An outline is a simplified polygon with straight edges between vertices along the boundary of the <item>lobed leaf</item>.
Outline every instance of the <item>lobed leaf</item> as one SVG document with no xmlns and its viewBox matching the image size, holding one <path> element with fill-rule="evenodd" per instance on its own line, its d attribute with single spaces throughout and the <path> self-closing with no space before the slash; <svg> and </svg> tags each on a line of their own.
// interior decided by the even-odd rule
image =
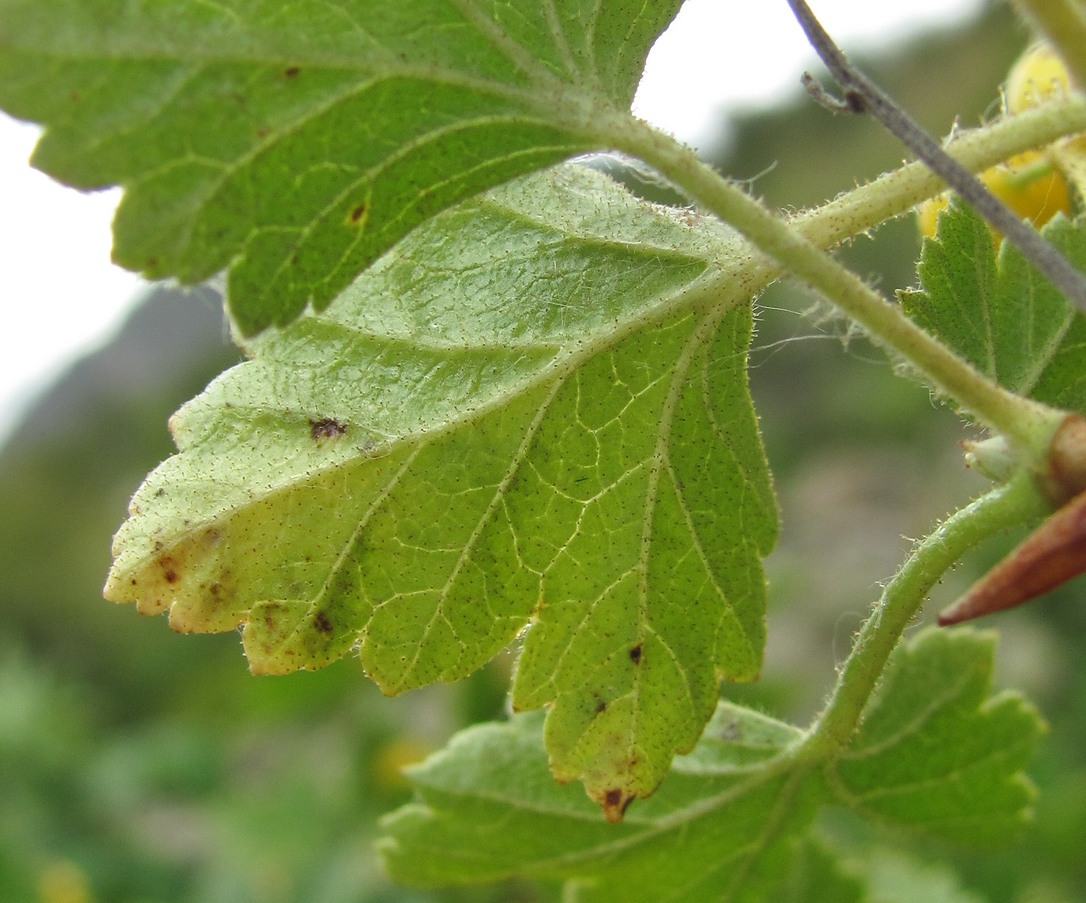
<svg viewBox="0 0 1086 903">
<path fill-rule="evenodd" d="M 229 266 L 229 298 L 234 319 L 246 335 L 293 320 L 309 304 L 321 311 L 370 263 L 417 224 L 469 195 L 582 152 L 610 145 L 607 131 L 626 116 L 649 48 L 677 11 L 681 0 L 648 3 L 632 0 L 418 0 L 403 4 L 374 0 L 221 0 L 217 3 L 95 0 L 0 0 L 0 108 L 48 127 L 33 159 L 36 166 L 69 185 L 89 189 L 122 184 L 126 191 L 115 222 L 115 260 L 151 278 L 173 277 L 195 283 Z"/>
<path fill-rule="evenodd" d="M 516 875 L 542 880 L 569 880 L 565 899 L 579 901 L 642 901 L 765 900 L 762 891 L 781 882 L 780 859 L 759 870 L 762 832 L 784 831 L 790 836 L 807 824 L 813 812 L 811 794 L 799 795 L 789 777 L 760 771 L 759 766 L 798 739 L 798 730 L 748 710 L 722 703 L 692 756 L 677 758 L 672 772 L 655 796 L 631 811 L 621 825 L 607 824 L 575 788 L 556 784 L 548 775 L 538 716 L 516 716 L 507 724 L 478 726 L 459 733 L 447 748 L 408 773 L 420 800 L 387 816 L 383 823 L 390 836 L 380 844 L 387 868 L 397 881 L 427 885 L 489 881 Z M 721 891 L 732 886 L 735 895 L 725 897 Z"/>
<path fill-rule="evenodd" d="M 744 371 L 751 327 L 749 256 L 732 232 L 641 202 L 590 169 L 570 167 L 523 180 L 449 211 L 422 228 L 358 279 L 333 308 L 248 343 L 253 359 L 225 373 L 170 422 L 180 453 L 157 468 L 133 497 L 130 518 L 115 537 L 115 561 L 105 594 L 150 612 L 168 609 L 175 630 L 222 631 L 244 624 L 245 652 L 257 674 L 320 667 L 358 647 L 363 666 L 386 693 L 466 676 L 524 632 L 513 701 L 521 709 L 550 705 L 547 746 L 558 778 L 580 780 L 613 818 L 633 799 L 653 792 L 677 752 L 691 749 L 715 706 L 719 678 L 750 679 L 759 671 L 764 641 L 764 584 L 760 560 L 775 540 L 776 511 Z"/>
<path fill-rule="evenodd" d="M 995 640 L 994 634 L 940 632 L 931 629 L 899 650 L 852 746 L 834 766 L 832 783 L 841 801 L 863 814 L 961 843 L 984 844 L 1005 840 L 1020 831 L 1027 818 L 1035 790 L 1022 773 L 1045 726 L 1037 712 L 1019 695 L 1005 692 L 989 699 Z"/>
<path fill-rule="evenodd" d="M 867 890 L 830 854 L 801 837 L 822 804 L 843 804 L 864 815 L 972 844 L 1004 839 L 1021 825 L 1033 793 L 1020 771 L 1042 728 L 1039 718 L 1021 699 L 1006 693 L 987 700 L 994 643 L 989 635 L 928 630 L 909 642 L 893 657 L 884 682 L 853 745 L 821 768 L 804 754 L 804 731 L 723 701 L 691 755 L 676 758 L 672 771 L 655 796 L 632 809 L 621 825 L 606 825 L 576 790 L 550 781 L 537 716 L 516 716 L 507 724 L 475 727 L 459 733 L 445 749 L 409 772 L 418 799 L 385 818 L 381 848 L 391 874 L 401 882 L 428 885 L 491 881 L 513 876 L 567 882 L 565 899 L 580 901 L 752 901 L 802 899 L 895 899 L 901 862 L 865 862 Z M 916 884 L 930 889 L 933 899 L 966 899 L 935 870 Z"/>
<path fill-rule="evenodd" d="M 1056 288 L 1033 269 L 1013 244 L 1002 242 L 997 255 L 987 223 L 956 199 L 940 217 L 936 241 L 925 240 L 918 270 L 921 289 L 900 294 L 903 308 L 917 323 L 1009 390 L 1059 408 L 1086 413 L 1086 317 L 1066 301 Z M 1059 216 L 1041 231 L 1077 268 L 1086 269 L 1086 231 Z"/>
</svg>

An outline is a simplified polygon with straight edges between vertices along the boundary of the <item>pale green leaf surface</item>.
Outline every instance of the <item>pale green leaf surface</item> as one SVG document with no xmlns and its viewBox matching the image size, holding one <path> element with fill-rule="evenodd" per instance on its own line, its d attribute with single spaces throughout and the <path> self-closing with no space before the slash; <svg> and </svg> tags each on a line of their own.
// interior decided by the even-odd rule
<svg viewBox="0 0 1086 903">
<path fill-rule="evenodd" d="M 244 646 L 254 672 L 275 673 L 322 666 L 358 646 L 364 669 L 389 693 L 469 674 L 525 629 L 513 701 L 520 709 L 552 705 L 547 730 L 553 769 L 563 779 L 579 778 L 614 817 L 632 797 L 652 793 L 676 752 L 691 749 L 715 706 L 719 678 L 750 679 L 759 672 L 764 641 L 764 585 L 760 560 L 775 540 L 776 510 L 745 377 L 751 318 L 744 246 L 724 227 L 687 225 L 684 213 L 649 207 L 591 169 L 567 167 L 523 180 L 440 215 L 366 272 L 333 308 L 262 336 L 247 347 L 253 359 L 227 372 L 172 419 L 179 453 L 155 470 L 133 498 L 130 518 L 118 534 L 106 596 L 151 611 L 167 609 L 176 630 L 222 631 L 244 623 Z"/>
<path fill-rule="evenodd" d="M 417 224 L 466 196 L 590 149 L 608 146 L 608 129 L 625 120 L 648 49 L 676 12 L 682 0 L 505 0 L 417 0 L 397 4 L 379 0 L 220 0 L 214 3 L 155 0 L 0 0 L 0 108 L 48 127 L 34 157 L 35 166 L 81 189 L 119 184 L 127 189 L 115 222 L 115 260 L 152 278 L 171 276 L 194 283 L 228 267 L 231 312 L 245 334 L 294 319 L 307 305 L 325 308 L 361 270 Z"/>
<path fill-rule="evenodd" d="M 511 876 L 570 881 L 566 899 L 581 901 L 752 901 L 799 899 L 892 899 L 893 875 L 871 873 L 867 892 L 828 855 L 812 850 L 801 834 L 821 804 L 843 804 L 864 815 L 972 844 L 1003 839 L 1020 826 L 1033 793 L 1020 771 L 1041 730 L 1038 717 L 1020 699 L 1004 694 L 987 700 L 993 650 L 991 637 L 929 630 L 907 643 L 894 658 L 853 745 L 823 769 L 803 756 L 803 731 L 723 701 L 692 754 L 676 758 L 672 771 L 652 799 L 634 804 L 621 825 L 606 825 L 574 788 L 554 784 L 547 773 L 538 716 L 516 716 L 510 723 L 470 728 L 409 774 L 418 799 L 387 817 L 382 850 L 391 873 L 400 881 L 429 885 L 490 881 Z"/>
<path fill-rule="evenodd" d="M 1074 137 L 1054 143 L 1048 151 L 1079 198 L 1086 197 L 1086 138 L 1080 137 Z"/>
<path fill-rule="evenodd" d="M 921 900 L 925 903 L 985 903 L 985 898 L 962 887 L 959 876 L 945 865 L 921 861 L 896 850 L 874 848 L 866 851 L 861 859 L 853 859 L 849 862 L 864 879 L 869 889 L 869 903 L 914 903 Z"/>
<path fill-rule="evenodd" d="M 837 762 L 831 783 L 842 801 L 862 814 L 962 843 L 981 844 L 1003 841 L 1018 833 L 1028 816 L 1035 790 L 1022 773 L 1045 726 L 1036 711 L 1018 694 L 1002 693 L 989 699 L 995 635 L 966 632 L 951 633 L 929 630 L 900 649 L 851 749 Z"/>
<path fill-rule="evenodd" d="M 1008 389 L 1051 405 L 1086 413 L 1086 318 L 1072 307 L 1052 285 L 1029 266 L 1015 246 L 1003 241 L 997 257 L 988 226 L 977 214 L 956 201 L 939 217 L 938 241 L 925 241 L 919 266 L 920 290 L 901 293 L 902 306 L 917 323 Z M 1086 269 L 1086 231 L 1059 217 L 1042 231 L 1079 269 Z"/>
</svg>

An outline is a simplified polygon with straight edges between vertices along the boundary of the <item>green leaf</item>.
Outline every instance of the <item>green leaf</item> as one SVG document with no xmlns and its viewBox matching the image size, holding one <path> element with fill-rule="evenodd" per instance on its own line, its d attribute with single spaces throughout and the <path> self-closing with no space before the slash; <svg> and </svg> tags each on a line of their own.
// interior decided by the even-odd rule
<svg viewBox="0 0 1086 903">
<path fill-rule="evenodd" d="M 972 844 L 1004 839 L 1023 822 L 1033 792 L 1020 772 L 1042 728 L 1038 716 L 1019 698 L 1008 693 L 986 700 L 995 641 L 988 635 L 928 630 L 900 649 L 888 667 L 886 679 L 851 747 L 822 766 L 803 746 L 809 733 L 723 701 L 692 754 L 676 758 L 671 772 L 654 797 L 631 808 L 621 825 L 607 825 L 576 789 L 550 781 L 537 716 L 516 716 L 508 724 L 479 726 L 458 734 L 446 748 L 409 773 L 418 800 L 387 816 L 382 851 L 391 874 L 401 882 L 428 885 L 492 881 L 514 876 L 568 883 L 566 899 L 581 901 L 735 901 L 868 899 L 850 874 L 802 836 L 821 804 L 844 804 L 860 814 Z M 870 871 L 871 891 L 889 895 L 900 867 Z M 942 874 L 933 874 L 924 886 L 944 886 Z"/>
<path fill-rule="evenodd" d="M 524 631 L 513 702 L 522 709 L 551 705 L 547 730 L 553 769 L 561 779 L 579 778 L 613 817 L 657 786 L 676 751 L 691 750 L 715 706 L 719 678 L 751 679 L 759 672 L 764 641 L 764 583 L 760 560 L 776 539 L 776 510 L 746 382 L 752 260 L 733 233 L 642 202 L 590 169 L 569 167 L 520 181 L 448 212 L 423 227 L 362 276 L 335 306 L 249 344 L 252 360 L 226 372 L 170 423 L 180 452 L 153 472 L 132 500 L 131 517 L 118 534 L 106 596 L 151 611 L 167 609 L 176 630 L 224 631 L 245 623 L 244 644 L 253 671 L 266 674 L 319 667 L 358 647 L 364 668 L 388 694 L 471 673 Z"/>
<path fill-rule="evenodd" d="M 200 281 L 229 265 L 230 309 L 245 334 L 292 321 L 309 303 L 321 311 L 371 262 L 416 225 L 466 196 L 587 150 L 606 147 L 625 120 L 649 47 L 678 10 L 681 0 L 646 3 L 627 0 L 415 0 L 403 4 L 380 0 L 221 0 L 217 3 L 96 0 L 0 0 L 0 105 L 15 116 L 44 123 L 48 129 L 34 156 L 35 165 L 67 184 L 86 189 L 118 184 L 127 189 L 115 223 L 115 259 L 148 277 Z"/>
<path fill-rule="evenodd" d="M 996 635 L 928 630 L 898 651 L 852 747 L 834 766 L 831 784 L 842 803 L 865 815 L 961 843 L 989 844 L 1013 837 L 1026 822 L 1035 790 L 1022 773 L 1045 726 L 1037 713 L 1019 694 L 1003 693 L 988 699 Z"/>
<path fill-rule="evenodd" d="M 1086 319 L 1046 280 L 1035 271 L 1012 244 L 1003 241 L 997 257 L 988 224 L 956 199 L 939 218 L 938 241 L 925 240 L 918 270 L 922 289 L 901 293 L 902 306 L 916 322 L 999 383 L 1014 392 L 1060 408 L 1086 413 Z M 1059 216 L 1041 231 L 1076 266 L 1086 270 L 1086 231 Z"/>
<path fill-rule="evenodd" d="M 1086 197 L 1086 139 L 1079 137 L 1072 137 L 1055 143 L 1050 147 L 1049 152 L 1064 176 L 1079 198 Z"/>
<path fill-rule="evenodd" d="M 870 903 L 914 903 L 919 900 L 929 903 L 985 903 L 984 897 L 962 888 L 959 878 L 948 866 L 919 861 L 898 851 L 876 848 L 864 851 L 862 858 L 851 858 L 848 864 L 863 876 L 868 886 Z"/>
<path fill-rule="evenodd" d="M 796 845 L 787 880 L 776 892 L 773 899 L 782 903 L 810 903 L 814 901 L 825 901 L 835 903 L 868 903 L 869 899 L 862 881 L 844 869 L 839 857 L 815 842 L 808 840 Z"/>
<path fill-rule="evenodd" d="M 644 901 L 765 900 L 764 889 L 779 886 L 781 858 L 776 856 L 759 870 L 762 832 L 794 834 L 813 816 L 812 793 L 797 793 L 796 781 L 758 768 L 800 737 L 800 731 L 753 712 L 722 703 L 693 755 L 676 759 L 671 775 L 653 798 L 634 807 L 620 826 L 606 823 L 575 788 L 555 784 L 547 772 L 538 716 L 519 716 L 504 725 L 485 725 L 464 731 L 443 751 L 409 773 L 420 800 L 388 816 L 383 824 L 391 836 L 380 845 L 388 868 L 396 880 L 423 885 L 489 881 L 515 874 L 540 880 L 570 880 L 568 899 L 579 901 Z M 730 887 L 734 896 L 721 896 Z"/>
</svg>

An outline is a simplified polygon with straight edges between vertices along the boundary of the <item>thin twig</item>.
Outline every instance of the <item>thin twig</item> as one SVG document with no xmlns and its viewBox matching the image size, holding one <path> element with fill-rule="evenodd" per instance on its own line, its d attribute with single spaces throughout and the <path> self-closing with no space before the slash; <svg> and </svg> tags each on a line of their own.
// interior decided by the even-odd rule
<svg viewBox="0 0 1086 903">
<path fill-rule="evenodd" d="M 869 78 L 850 63 L 820 23 L 804 0 L 788 0 L 789 5 L 811 44 L 843 92 L 844 100 L 832 98 L 807 74 L 804 83 L 817 101 L 836 111 L 867 112 L 896 137 L 926 165 L 938 175 L 988 222 L 1018 248 L 1028 260 L 1076 306 L 1086 313 L 1086 277 L 1069 263 L 1065 257 L 1024 220 L 1020 218 L 989 191 L 979 178 L 947 154 L 939 144 L 905 111 Z"/>
</svg>

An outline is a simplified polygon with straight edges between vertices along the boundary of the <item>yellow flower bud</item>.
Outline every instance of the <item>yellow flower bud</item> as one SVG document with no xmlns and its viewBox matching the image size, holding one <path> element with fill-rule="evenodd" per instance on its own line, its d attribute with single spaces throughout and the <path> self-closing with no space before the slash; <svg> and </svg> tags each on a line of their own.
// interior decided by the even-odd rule
<svg viewBox="0 0 1086 903">
<path fill-rule="evenodd" d="M 1062 60 L 1047 44 L 1037 44 L 1027 50 L 1011 68 L 1005 87 L 1004 96 L 1007 113 L 1014 114 L 1039 105 L 1048 99 L 1064 95 L 1070 91 L 1070 77 Z"/>
</svg>

